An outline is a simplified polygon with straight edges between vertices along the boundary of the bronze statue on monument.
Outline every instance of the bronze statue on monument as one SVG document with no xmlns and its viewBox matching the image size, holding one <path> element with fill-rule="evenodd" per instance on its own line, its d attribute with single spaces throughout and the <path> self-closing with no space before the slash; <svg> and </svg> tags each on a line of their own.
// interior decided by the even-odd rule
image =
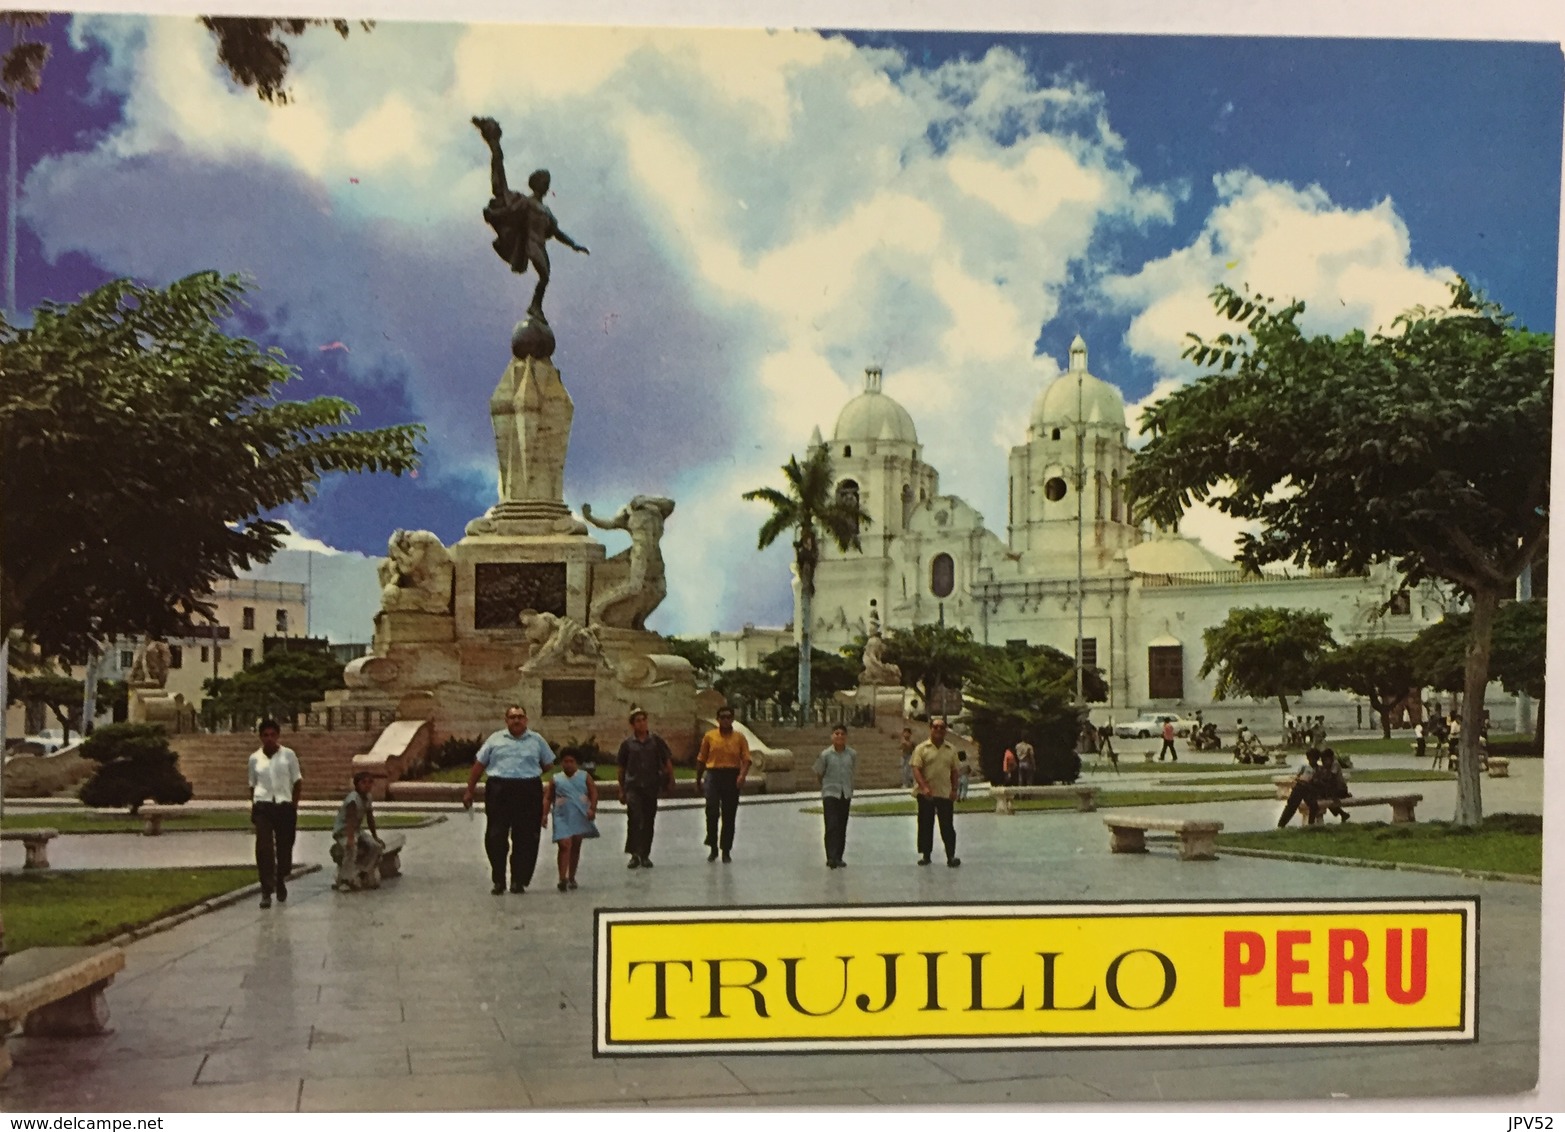
<svg viewBox="0 0 1565 1132">
<path fill-rule="evenodd" d="M 578 243 L 560 228 L 553 213 L 544 202 L 550 186 L 550 173 L 544 169 L 535 170 L 528 179 L 531 196 L 509 189 L 500 142 L 503 131 L 494 118 L 475 117 L 471 120 L 490 149 L 492 198 L 484 210 L 484 218 L 495 231 L 494 250 L 517 274 L 524 274 L 530 265 L 538 278 L 526 316 L 513 333 L 513 354 L 517 357 L 551 357 L 555 341 L 541 306 L 551 275 L 547 244 L 551 237 L 582 254 L 590 254 L 588 247 Z"/>
</svg>

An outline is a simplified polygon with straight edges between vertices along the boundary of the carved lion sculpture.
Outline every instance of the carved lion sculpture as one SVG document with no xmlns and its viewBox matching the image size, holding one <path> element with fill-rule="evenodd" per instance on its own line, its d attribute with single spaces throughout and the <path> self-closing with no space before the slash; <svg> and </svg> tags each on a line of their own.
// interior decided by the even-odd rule
<svg viewBox="0 0 1565 1132">
<path fill-rule="evenodd" d="M 454 572 L 449 552 L 435 535 L 428 531 L 408 531 L 398 529 L 388 541 L 388 557 L 381 561 L 378 573 L 382 591 L 381 607 L 384 611 L 445 613 L 449 611 Z"/>
</svg>

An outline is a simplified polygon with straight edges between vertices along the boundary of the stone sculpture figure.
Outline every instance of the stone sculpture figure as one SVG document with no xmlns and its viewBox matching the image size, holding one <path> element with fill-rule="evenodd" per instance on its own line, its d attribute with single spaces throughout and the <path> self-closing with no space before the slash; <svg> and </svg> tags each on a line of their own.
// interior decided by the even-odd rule
<svg viewBox="0 0 1565 1132">
<path fill-rule="evenodd" d="M 134 686 L 152 688 L 161 688 L 165 686 L 172 659 L 171 647 L 163 640 L 153 639 L 144 641 L 139 645 L 134 656 L 128 683 Z"/>
<path fill-rule="evenodd" d="M 901 673 L 899 667 L 886 661 L 884 657 L 885 644 L 883 638 L 879 635 L 878 630 L 867 638 L 863 652 L 863 670 L 860 677 L 860 683 L 884 686 L 901 686 Z"/>
<path fill-rule="evenodd" d="M 594 526 L 604 530 L 625 530 L 631 535 L 632 544 L 628 551 L 629 571 L 625 580 L 594 601 L 593 622 L 606 626 L 644 630 L 647 617 L 661 604 L 667 593 L 665 566 L 660 546 L 666 520 L 675 508 L 674 501 L 665 497 L 637 495 L 610 520 L 604 521 L 594 517 L 589 504 L 582 507 L 583 517 Z"/>
<path fill-rule="evenodd" d="M 551 210 L 543 203 L 550 187 L 550 174 L 544 169 L 535 170 L 528 178 L 531 197 L 509 189 L 501 146 L 501 126 L 491 117 L 473 117 L 473 122 L 490 149 L 492 198 L 484 212 L 484 217 L 497 234 L 493 246 L 497 254 L 510 265 L 513 272 L 523 275 L 530 264 L 538 279 L 527 314 L 546 322 L 542 308 L 543 297 L 550 280 L 550 265 L 546 243 L 551 237 L 582 254 L 590 254 L 587 247 L 576 242 L 560 228 Z"/>
<path fill-rule="evenodd" d="M 522 612 L 518 619 L 530 647 L 529 656 L 521 671 L 530 672 L 562 666 L 609 667 L 596 635 L 572 618 L 528 609 Z"/>
<path fill-rule="evenodd" d="M 384 612 L 447 613 L 450 607 L 454 570 L 449 553 L 436 535 L 428 531 L 410 531 L 398 529 L 389 538 L 387 556 L 379 565 L 378 576 L 382 587 L 381 606 Z"/>
</svg>

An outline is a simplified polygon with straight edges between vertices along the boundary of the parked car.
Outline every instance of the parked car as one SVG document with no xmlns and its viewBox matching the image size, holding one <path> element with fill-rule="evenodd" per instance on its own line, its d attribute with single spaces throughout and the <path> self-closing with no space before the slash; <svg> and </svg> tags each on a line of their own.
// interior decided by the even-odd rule
<svg viewBox="0 0 1565 1132">
<path fill-rule="evenodd" d="M 65 744 L 64 734 L 58 729 L 44 728 L 35 734 L 23 736 L 22 744 L 37 748 L 37 753 L 41 755 L 50 755 L 60 750 Z"/>
<path fill-rule="evenodd" d="M 1115 730 L 1116 736 L 1122 738 L 1152 738 L 1161 736 L 1165 722 L 1172 722 L 1177 736 L 1188 737 L 1196 724 L 1194 720 L 1184 718 L 1175 713 L 1156 713 L 1143 716 L 1132 722 L 1117 724 Z"/>
</svg>

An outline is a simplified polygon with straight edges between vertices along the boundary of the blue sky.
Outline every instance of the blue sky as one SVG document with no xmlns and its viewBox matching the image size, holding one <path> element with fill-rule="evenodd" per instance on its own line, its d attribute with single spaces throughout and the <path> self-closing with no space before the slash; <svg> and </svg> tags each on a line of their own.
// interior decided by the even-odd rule
<svg viewBox="0 0 1565 1132">
<path fill-rule="evenodd" d="M 636 492 L 676 498 L 666 541 L 672 592 L 653 626 L 684 633 L 785 620 L 789 605 L 785 557 L 752 551 L 762 512 L 737 496 L 762 483 L 857 391 L 865 365 L 883 365 L 886 391 L 908 406 L 943 485 L 1003 525 L 1006 449 L 1022 440 L 1031 401 L 1063 365 L 1073 335 L 1088 338 L 1093 372 L 1119 385 L 1133 407 L 1192 375 L 1177 358 L 1185 331 L 1207 327 L 1205 295 L 1218 280 L 1306 299 L 1313 329 L 1376 328 L 1413 303 L 1438 302 L 1453 271 L 1466 274 L 1535 329 L 1554 330 L 1563 72 L 1557 44 L 946 33 L 519 28 L 382 22 L 370 35 L 314 33 L 296 45 L 290 106 L 268 107 L 218 74 L 205 33 L 188 17 L 57 19 L 45 91 L 22 105 L 19 306 L 66 300 L 118 274 L 160 283 L 208 267 L 253 278 L 246 333 L 284 349 L 302 373 L 293 394 L 342 394 L 360 405 L 364 424 L 422 420 L 431 438 L 418 478 L 339 478 L 287 515 L 306 544 L 377 556 L 394 527 L 429 528 L 449 542 L 495 498 L 486 398 L 506 363 L 508 332 L 532 290 L 493 255 L 480 212 L 488 191 L 486 153 L 467 116 L 488 112 L 504 125 L 514 184 L 539 164 L 554 172 L 553 209 L 591 258 L 559 249 L 547 307 L 560 344 L 554 357 L 577 404 L 566 500 L 610 513 Z M 1221 552 L 1232 530 L 1199 515 L 1187 526 Z"/>
</svg>

